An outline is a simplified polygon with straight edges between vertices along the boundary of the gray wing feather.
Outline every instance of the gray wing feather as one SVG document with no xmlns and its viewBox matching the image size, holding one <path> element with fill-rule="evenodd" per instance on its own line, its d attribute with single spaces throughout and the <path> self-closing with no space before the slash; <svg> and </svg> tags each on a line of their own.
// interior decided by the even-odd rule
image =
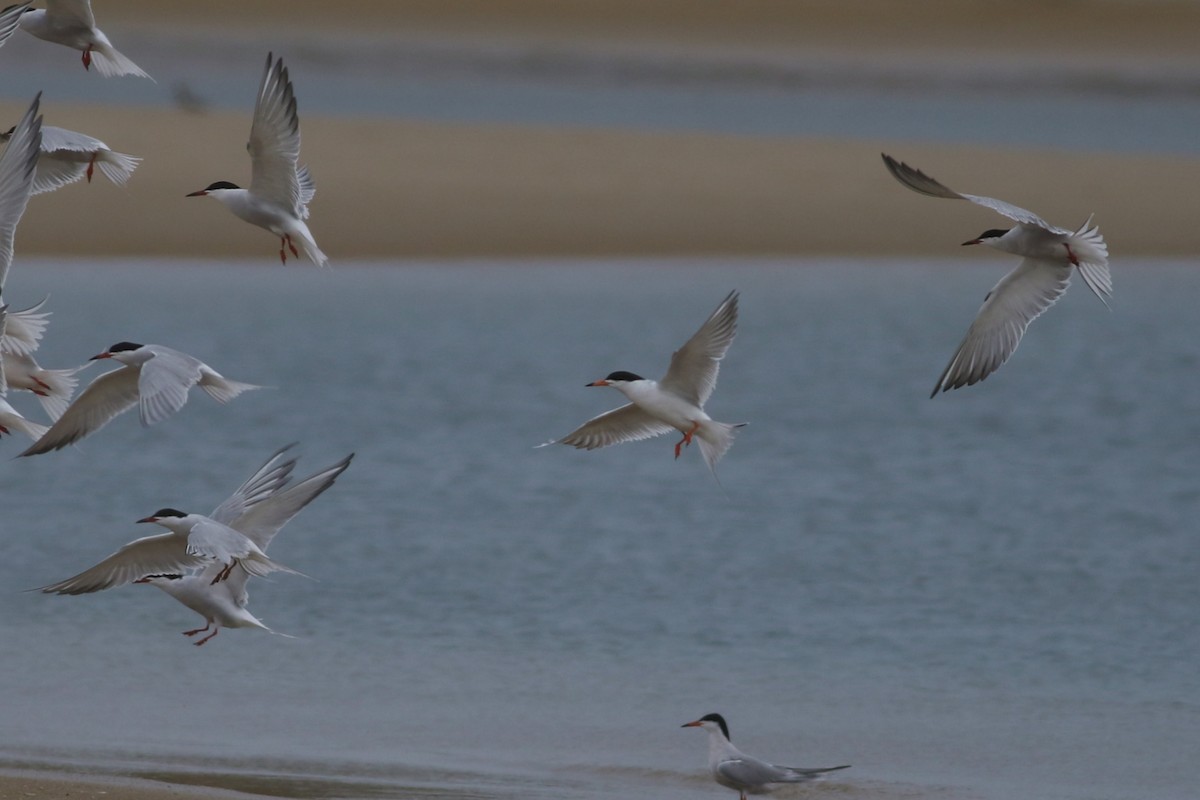
<svg viewBox="0 0 1200 800">
<path fill-rule="evenodd" d="M 20 120 L 0 157 L 0 296 L 3 291 L 8 271 L 12 262 L 16 227 L 24 212 L 32 189 L 40 144 L 42 118 L 38 115 L 41 93 L 39 92 L 31 105 Z"/>
<path fill-rule="evenodd" d="M 297 169 L 301 141 L 296 103 L 288 73 L 281 60 L 268 55 L 255 107 L 250 137 L 247 146 L 252 162 L 251 191 L 302 217 L 302 200 L 303 192 Z M 311 190 L 311 178 L 307 183 Z"/>
<path fill-rule="evenodd" d="M 660 385 L 702 407 L 710 396 L 716 385 L 720 363 L 737 333 L 738 293 L 733 290 L 721 303 L 693 336 L 673 354 L 670 366 Z"/>
<path fill-rule="evenodd" d="M 29 6 L 30 2 L 24 2 L 12 6 L 0 12 L 0 47 L 14 33 L 19 26 L 19 18 Z"/>
<path fill-rule="evenodd" d="M 136 405 L 138 400 L 138 368 L 124 366 L 121 368 L 97 377 L 83 392 L 79 394 L 62 415 L 36 443 L 19 455 L 24 456 L 41 454 L 62 448 L 100 429 L 115 417 Z"/>
<path fill-rule="evenodd" d="M 1069 285 L 1072 265 L 1026 258 L 989 292 L 976 318 L 947 366 L 943 371 L 931 395 L 979 382 L 1000 367 L 1014 352 L 1030 322 L 1055 303 Z"/>
<path fill-rule="evenodd" d="M 881 154 L 884 162 L 890 173 L 901 183 L 913 191 L 931 197 L 953 199 L 963 199 L 992 210 L 1019 223 L 1038 227 L 1054 233 L 1070 234 L 1070 231 L 1051 225 L 1039 216 L 1027 210 L 1006 202 L 988 197 L 959 193 L 949 188 L 922 172 L 885 154 Z"/>
<path fill-rule="evenodd" d="M 671 431 L 672 427 L 652 417 L 633 404 L 628 404 L 593 418 L 569 434 L 546 444 L 558 443 L 589 450 L 600 448 L 615 444 L 652 438 Z"/>
<path fill-rule="evenodd" d="M 141 365 L 138 383 L 139 408 L 142 425 L 149 426 L 156 424 L 179 411 L 187 402 L 189 389 L 200 381 L 202 362 L 187 354 L 165 347 L 153 345 L 155 355 Z"/>
<path fill-rule="evenodd" d="M 288 450 L 295 446 L 295 442 L 278 450 L 228 498 L 217 507 L 209 516 L 217 522 L 234 527 L 233 522 L 254 506 L 266 500 L 287 483 L 296 464 L 296 459 L 281 460 Z"/>
<path fill-rule="evenodd" d="M 39 588 L 41 592 L 72 595 L 94 592 L 129 583 L 149 574 L 181 571 L 201 565 L 203 560 L 186 552 L 184 539 L 171 532 L 134 540 L 89 569 L 63 581 Z"/>
</svg>

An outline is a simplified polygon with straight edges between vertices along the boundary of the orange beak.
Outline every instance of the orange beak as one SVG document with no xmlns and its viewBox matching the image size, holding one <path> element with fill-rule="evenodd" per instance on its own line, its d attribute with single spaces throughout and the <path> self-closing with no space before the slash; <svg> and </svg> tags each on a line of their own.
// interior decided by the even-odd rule
<svg viewBox="0 0 1200 800">
<path fill-rule="evenodd" d="M 609 386 L 610 384 L 607 380 L 601 379 L 587 384 L 585 385 L 589 387 L 602 386 Z"/>
<path fill-rule="evenodd" d="M 186 197 L 201 196 L 207 196 L 207 190 L 199 190 L 185 195 Z"/>
<path fill-rule="evenodd" d="M 158 521 L 158 517 L 151 516 L 135 521 L 138 523 L 152 523 Z"/>
<path fill-rule="evenodd" d="M 982 240 L 976 239 L 970 240 L 962 243 L 962 246 L 975 245 L 980 244 Z"/>
<path fill-rule="evenodd" d="M 697 720 L 681 725 L 681 727 L 699 727 L 702 725 L 701 721 Z"/>
<path fill-rule="evenodd" d="M 88 360 L 95 360 L 111 358 L 111 354 L 107 352 L 102 353 L 92 357 Z"/>
</svg>

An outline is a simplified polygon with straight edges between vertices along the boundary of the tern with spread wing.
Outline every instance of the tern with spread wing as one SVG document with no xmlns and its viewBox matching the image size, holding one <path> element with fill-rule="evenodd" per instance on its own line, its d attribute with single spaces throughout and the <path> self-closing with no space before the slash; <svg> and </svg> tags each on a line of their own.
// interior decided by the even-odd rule
<svg viewBox="0 0 1200 800">
<path fill-rule="evenodd" d="M 28 9 L 30 2 L 24 2 L 9 6 L 0 11 L 0 48 L 5 42 L 19 27 L 19 20 L 22 14 Z"/>
<path fill-rule="evenodd" d="M 53 370 L 43 369 L 33 357 L 47 324 L 50 312 L 41 311 L 44 300 L 35 306 L 17 311 L 7 311 L 6 317 L 0 324 L 0 394 L 9 389 L 27 390 L 35 394 L 52 421 L 58 419 L 66 408 L 77 384 L 76 368 Z"/>
<path fill-rule="evenodd" d="M 97 377 L 67 408 L 42 437 L 20 456 L 37 455 L 60 449 L 81 439 L 100 429 L 115 417 L 137 405 L 143 426 L 152 426 L 177 412 L 186 404 L 190 387 L 198 386 L 220 403 L 225 403 L 246 391 L 262 387 L 229 380 L 195 357 L 161 345 L 118 342 L 90 360 L 113 359 L 125 366 Z"/>
<path fill-rule="evenodd" d="M 681 448 L 698 437 L 702 456 L 714 475 L 717 463 L 733 443 L 736 429 L 745 426 L 714 421 L 703 409 L 716 384 L 720 364 L 737 333 L 738 293 L 734 291 L 729 294 L 700 328 L 672 357 L 668 371 L 661 381 L 649 380 L 627 371 L 612 372 L 604 379 L 591 382 L 586 386 L 610 386 L 622 392 L 631 402 L 590 420 L 569 434 L 540 446 L 559 443 L 590 450 L 624 442 L 646 439 L 661 435 L 675 429 L 684 435 L 675 446 L 675 458 L 680 456 Z"/>
<path fill-rule="evenodd" d="M 244 534 L 265 552 L 274 536 L 300 511 L 333 484 L 349 465 L 354 454 L 302 480 L 289 484 L 296 462 L 295 458 L 284 458 L 291 445 L 278 451 L 228 499 L 212 512 L 210 518 Z M 145 575 L 133 582 L 156 586 L 205 618 L 206 626 L 183 632 L 192 637 L 213 630 L 192 643 L 200 646 L 218 634 L 221 628 L 253 627 L 275 633 L 247 610 L 248 594 L 245 587 L 250 575 L 241 565 L 234 566 L 225 580 L 215 580 L 224 566 L 214 563 L 204 568 L 188 572 L 175 571 Z"/>
<path fill-rule="evenodd" d="M 47 0 L 45 9 L 28 9 L 20 16 L 19 24 L 22 29 L 36 37 L 54 43 L 60 44 L 82 52 L 81 60 L 86 70 L 95 62 L 98 72 L 105 77 L 129 75 L 151 78 L 131 60 L 116 50 L 103 32 L 96 26 L 90 0 Z"/>
<path fill-rule="evenodd" d="M 123 186 L 140 163 L 142 159 L 113 151 L 102 141 L 88 135 L 44 124 L 42 128 L 42 139 L 32 192 L 38 194 L 51 191 L 85 178 L 89 184 L 97 167 L 114 184 Z M 0 133 L 0 142 L 5 142 L 16 132 L 14 128 L 5 133 Z"/>
<path fill-rule="evenodd" d="M 727 723 L 720 714 L 712 713 L 680 727 L 701 727 L 709 735 L 709 766 L 715 782 L 739 792 L 741 800 L 746 800 L 747 794 L 762 794 L 771 792 L 786 784 L 804 783 L 821 780 L 830 772 L 845 769 L 851 765 L 844 765 L 827 768 L 799 768 L 773 765 L 743 753 L 731 743 Z"/>
<path fill-rule="evenodd" d="M 915 192 L 931 197 L 966 200 L 997 212 L 1018 224 L 1010 229 L 991 229 L 962 245 L 982 244 L 1022 257 L 1022 261 L 990 291 L 969 330 L 937 382 L 931 395 L 980 382 L 1003 365 L 1016 349 L 1028 325 L 1058 300 L 1068 287 L 1073 267 L 1077 270 L 1089 288 L 1103 303 L 1112 292 L 1107 246 L 1097 228 L 1091 225 L 1091 217 L 1075 231 L 1051 225 L 1032 212 L 993 198 L 958 193 L 905 163 L 883 154 L 884 164 L 898 181 Z"/>
<path fill-rule="evenodd" d="M 301 141 L 296 102 L 291 81 L 282 61 L 269 53 L 258 93 L 247 149 L 252 163 L 250 189 L 244 189 L 229 181 L 219 181 L 186 196 L 209 196 L 221 202 L 236 216 L 247 222 L 266 229 L 280 238 L 280 259 L 286 264 L 288 249 L 298 258 L 297 241 L 311 262 L 324 267 L 329 259 L 318 247 L 305 221 L 309 217 L 308 204 L 315 194 L 315 187 L 307 168 L 298 163 Z"/>
</svg>

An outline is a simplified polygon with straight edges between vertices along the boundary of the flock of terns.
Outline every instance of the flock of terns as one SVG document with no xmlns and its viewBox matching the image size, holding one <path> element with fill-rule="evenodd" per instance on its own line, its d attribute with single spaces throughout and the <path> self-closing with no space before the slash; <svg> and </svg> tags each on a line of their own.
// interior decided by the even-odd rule
<svg viewBox="0 0 1200 800">
<path fill-rule="evenodd" d="M 113 151 L 93 137 L 41 124 L 39 93 L 17 125 L 0 137 L 7 144 L 0 158 L 0 435 L 18 431 L 34 441 L 20 456 L 46 454 L 81 440 L 136 405 L 143 425 L 158 424 L 181 409 L 195 385 L 223 404 L 257 386 L 230 380 L 199 359 L 162 345 L 118 342 L 90 360 L 113 360 L 122 366 L 95 379 L 72 401 L 79 368 L 46 371 L 33 359 L 50 317 L 41 304 L 12 312 L 4 298 L 16 227 L 31 196 L 91 177 L 96 167 L 118 186 L 126 183 L 141 159 Z M 165 507 L 137 522 L 161 525 L 167 533 L 139 538 L 80 574 L 39 589 L 46 593 L 83 594 L 131 583 L 153 584 L 205 618 L 205 627 L 183 632 L 201 646 L 224 628 L 253 627 L 271 631 L 246 608 L 249 576 L 296 571 L 270 559 L 265 552 L 274 535 L 304 507 L 331 486 L 352 461 L 353 454 L 303 479 L 292 480 L 296 462 L 288 446 L 276 452 L 208 516 Z M 1076 230 L 1054 226 L 1031 212 L 997 199 L 955 192 L 924 173 L 884 154 L 884 165 L 902 185 L 927 196 L 971 201 L 1014 221 L 1012 228 L 988 230 L 963 245 L 983 244 L 1022 258 L 990 291 L 954 355 L 937 380 L 931 395 L 981 382 L 1009 359 L 1029 324 L 1064 293 L 1075 271 L 1103 303 L 1112 291 L 1105 242 L 1089 219 Z M 713 421 L 703 409 L 716 385 L 719 367 L 736 334 L 739 295 L 729 294 L 688 341 L 673 353 L 667 372 L 658 382 L 621 370 L 586 385 L 617 388 L 629 402 L 550 442 L 589 450 L 678 431 L 675 458 L 695 440 L 712 474 L 742 425 Z M 234 215 L 279 237 L 281 262 L 301 253 L 320 267 L 329 263 L 305 223 L 315 187 L 307 168 L 299 163 L 300 131 L 293 88 L 283 61 L 268 54 L 256 101 L 248 145 L 253 170 L 249 190 L 222 180 L 187 196 L 209 196 L 223 203 Z M 44 11 L 24 2 L 0 10 L 0 47 L 16 30 L 81 51 L 83 66 L 104 75 L 151 77 L 116 49 L 95 24 L 89 0 L 48 0 Z M 727 722 L 717 713 L 684 725 L 701 728 L 709 734 L 709 765 L 715 780 L 747 797 L 785 784 L 815 780 L 849 765 L 814 770 L 776 766 L 744 754 L 731 744 Z M 25 418 L 5 399 L 9 390 L 33 392 L 52 423 L 47 426 Z"/>
</svg>

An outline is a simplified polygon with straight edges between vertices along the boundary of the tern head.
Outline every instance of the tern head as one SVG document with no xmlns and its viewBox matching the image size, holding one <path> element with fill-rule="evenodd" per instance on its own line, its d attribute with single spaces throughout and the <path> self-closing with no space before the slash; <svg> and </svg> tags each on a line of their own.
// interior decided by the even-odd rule
<svg viewBox="0 0 1200 800">
<path fill-rule="evenodd" d="M 188 514 L 173 508 L 167 507 L 159 510 L 147 517 L 137 520 L 137 523 L 158 523 L 164 525 L 164 527 L 170 527 L 171 523 L 176 523 L 189 516 Z"/>
<path fill-rule="evenodd" d="M 619 387 L 620 385 L 645 380 L 644 378 L 628 371 L 617 371 L 611 373 L 603 379 L 586 384 L 586 386 L 615 386 Z"/>
<path fill-rule="evenodd" d="M 145 346 L 141 344 L 127 341 L 122 341 L 112 345 L 105 351 L 92 357 L 90 360 L 97 360 L 111 358 L 124 362 L 128 360 L 129 356 L 141 350 Z"/>
<path fill-rule="evenodd" d="M 697 720 L 684 724 L 680 727 L 700 727 L 711 733 L 713 733 L 719 730 L 726 740 L 730 740 L 728 727 L 725 720 L 720 714 L 714 713 L 710 713 Z"/>
<path fill-rule="evenodd" d="M 995 246 L 998 241 L 1009 232 L 1009 229 L 989 229 L 976 238 L 962 243 L 962 246 L 983 244 Z"/>
<path fill-rule="evenodd" d="M 225 181 L 218 181 L 211 184 L 204 189 L 187 194 L 186 197 L 199 196 L 205 196 L 214 192 L 218 193 L 224 190 L 240 190 L 240 187 L 231 182 Z"/>
</svg>

